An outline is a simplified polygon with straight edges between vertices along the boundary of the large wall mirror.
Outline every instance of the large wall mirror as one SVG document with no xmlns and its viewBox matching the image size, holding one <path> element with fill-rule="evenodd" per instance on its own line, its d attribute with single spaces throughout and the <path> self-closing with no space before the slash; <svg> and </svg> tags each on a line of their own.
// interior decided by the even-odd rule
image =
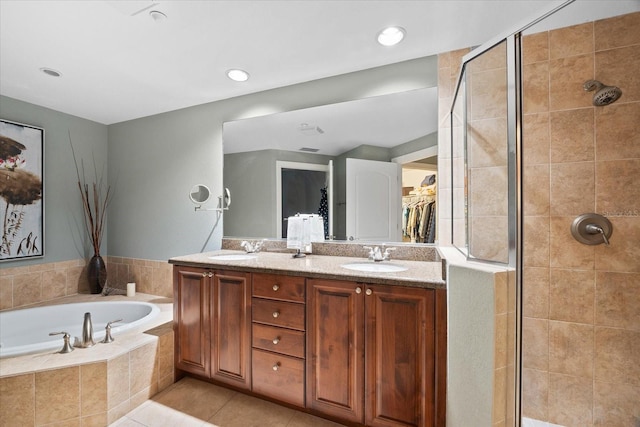
<svg viewBox="0 0 640 427">
<path fill-rule="evenodd" d="M 437 87 L 429 87 L 333 104 L 228 122 L 223 125 L 224 157 L 224 185 L 234 194 L 234 203 L 224 217 L 224 236 L 229 237 L 286 238 L 286 217 L 296 212 L 331 214 L 331 227 L 327 227 L 327 239 L 432 243 L 435 239 L 435 193 L 437 174 Z M 323 203 L 328 205 L 325 211 L 321 210 Z"/>
</svg>

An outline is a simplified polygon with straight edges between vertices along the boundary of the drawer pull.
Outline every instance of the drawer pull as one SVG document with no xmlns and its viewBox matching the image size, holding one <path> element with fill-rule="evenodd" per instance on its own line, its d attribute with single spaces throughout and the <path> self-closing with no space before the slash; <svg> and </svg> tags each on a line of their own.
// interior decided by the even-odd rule
<svg viewBox="0 0 640 427">
<path fill-rule="evenodd" d="M 373 291 L 370 289 L 368 289 L 365 291 L 366 295 L 372 295 Z"/>
<path fill-rule="evenodd" d="M 277 345 L 280 341 L 281 338 L 279 337 L 277 337 L 273 339 L 272 342 L 275 345 Z"/>
<path fill-rule="evenodd" d="M 278 318 L 280 314 L 279 311 L 274 311 L 272 314 L 272 315 L 274 318 Z"/>
<path fill-rule="evenodd" d="M 362 291 L 363 290 L 359 287 L 355 287 L 357 288 L 355 290 L 356 294 L 360 294 Z"/>
<path fill-rule="evenodd" d="M 278 284 L 274 284 L 272 288 L 274 292 L 275 291 L 278 291 L 280 287 L 279 286 Z"/>
<path fill-rule="evenodd" d="M 206 277 L 207 276 L 207 272 L 202 272 L 202 277 Z"/>
<path fill-rule="evenodd" d="M 213 277 L 213 273 L 211 272 L 209 272 L 207 276 L 210 278 Z"/>
<path fill-rule="evenodd" d="M 278 371 L 279 367 L 281 366 L 280 362 L 276 362 L 276 364 L 274 364 L 272 368 L 274 371 Z"/>
</svg>

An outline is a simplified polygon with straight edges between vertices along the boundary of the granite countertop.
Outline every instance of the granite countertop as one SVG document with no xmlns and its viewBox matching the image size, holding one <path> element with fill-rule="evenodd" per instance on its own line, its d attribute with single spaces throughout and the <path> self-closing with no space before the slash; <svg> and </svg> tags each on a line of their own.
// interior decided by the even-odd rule
<svg viewBox="0 0 640 427">
<path fill-rule="evenodd" d="M 340 265 L 354 263 L 374 263 L 362 257 L 331 256 L 310 254 L 302 258 L 293 258 L 291 253 L 283 253 L 261 252 L 254 254 L 255 258 L 244 260 L 223 260 L 209 258 L 218 255 L 244 254 L 244 251 L 222 250 L 211 252 L 175 257 L 170 259 L 169 263 L 186 266 L 211 268 L 261 273 L 282 274 L 315 278 L 355 281 L 375 284 L 396 285 L 438 289 L 447 288 L 442 275 L 443 271 L 442 262 L 438 261 L 434 262 L 401 260 L 382 261 L 382 263 L 406 267 L 406 271 L 392 272 L 366 272 L 347 269 Z"/>
</svg>

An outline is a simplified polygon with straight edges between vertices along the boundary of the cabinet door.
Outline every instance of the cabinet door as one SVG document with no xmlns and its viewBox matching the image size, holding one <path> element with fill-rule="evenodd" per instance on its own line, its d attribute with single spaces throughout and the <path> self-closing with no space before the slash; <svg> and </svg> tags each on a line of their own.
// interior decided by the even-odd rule
<svg viewBox="0 0 640 427">
<path fill-rule="evenodd" d="M 174 328 L 176 332 L 175 351 L 175 364 L 178 369 L 200 375 L 208 376 L 210 371 L 209 311 L 208 296 L 210 279 L 209 270 L 176 266 L 174 270 Z"/>
<path fill-rule="evenodd" d="M 365 292 L 366 335 L 365 353 L 366 377 L 365 383 L 366 407 L 366 426 L 410 426 L 421 427 L 433 425 L 434 413 L 434 384 L 435 380 L 434 365 L 434 294 L 432 290 L 378 285 L 369 285 Z"/>
<path fill-rule="evenodd" d="M 250 293 L 251 285 L 251 273 L 231 272 L 220 271 L 214 275 L 212 291 L 210 297 L 212 338 L 211 343 L 211 353 L 212 357 L 211 378 L 237 387 L 250 389 L 251 385 L 250 357 L 251 345 L 251 297 Z"/>
<path fill-rule="evenodd" d="M 356 283 L 315 279 L 308 281 L 307 324 L 307 406 L 332 416 L 362 424 L 364 415 L 363 409 L 364 373 L 363 355 L 364 343 L 364 315 L 362 287 Z"/>
</svg>

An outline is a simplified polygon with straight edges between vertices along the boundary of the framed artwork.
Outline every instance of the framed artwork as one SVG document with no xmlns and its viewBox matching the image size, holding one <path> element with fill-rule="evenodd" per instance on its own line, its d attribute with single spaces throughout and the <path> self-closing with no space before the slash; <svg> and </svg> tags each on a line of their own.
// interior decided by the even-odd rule
<svg viewBox="0 0 640 427">
<path fill-rule="evenodd" d="M 0 214 L 2 239 L 0 243 L 0 261 L 11 261 L 41 257 L 44 255 L 44 129 L 37 127 L 0 119 Z"/>
</svg>

